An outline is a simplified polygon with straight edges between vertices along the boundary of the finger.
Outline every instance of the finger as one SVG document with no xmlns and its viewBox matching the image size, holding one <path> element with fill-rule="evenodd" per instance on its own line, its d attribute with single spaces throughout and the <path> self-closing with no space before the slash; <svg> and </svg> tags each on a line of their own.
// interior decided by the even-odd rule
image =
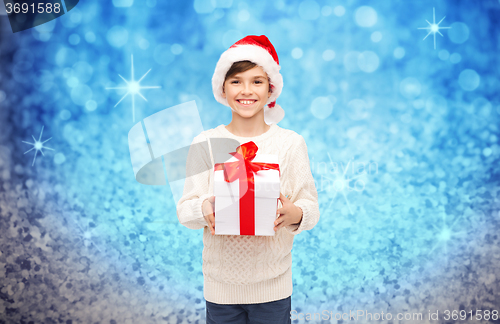
<svg viewBox="0 0 500 324">
<path fill-rule="evenodd" d="M 286 197 L 280 192 L 280 197 L 279 198 L 283 204 L 283 200 L 284 201 Z"/>
<path fill-rule="evenodd" d="M 275 220 L 274 225 L 277 226 L 281 224 L 284 220 L 284 218 L 285 217 L 281 216 L 279 217 Z"/>
<path fill-rule="evenodd" d="M 215 218 L 214 213 L 210 214 L 209 216 L 212 228 L 216 227 L 215 226 Z"/>
<path fill-rule="evenodd" d="M 209 227 L 212 235 L 216 234 L 215 233 L 215 219 L 213 214 L 210 214 L 208 218 L 209 218 L 209 225 L 210 225 Z"/>
<path fill-rule="evenodd" d="M 214 220 L 213 213 L 209 213 L 211 214 L 208 214 L 204 217 L 206 218 L 209 225 L 212 226 L 213 226 Z"/>
<path fill-rule="evenodd" d="M 278 230 L 283 227 L 288 225 L 288 223 L 285 218 L 285 216 L 284 218 L 283 216 L 278 219 L 279 221 L 277 227 L 276 225 L 277 229 Z"/>
<path fill-rule="evenodd" d="M 212 196 L 208 198 L 208 199 L 210 203 L 214 203 L 215 201 L 215 196 Z"/>
<path fill-rule="evenodd" d="M 205 215 L 205 219 L 207 223 L 207 224 L 209 227 L 210 229 L 212 226 L 211 221 L 209 217 L 209 215 L 207 215 L 206 217 Z"/>
<path fill-rule="evenodd" d="M 282 222 L 275 226 L 274 229 L 276 231 L 277 231 L 285 225 L 285 223 L 283 220 Z"/>
</svg>

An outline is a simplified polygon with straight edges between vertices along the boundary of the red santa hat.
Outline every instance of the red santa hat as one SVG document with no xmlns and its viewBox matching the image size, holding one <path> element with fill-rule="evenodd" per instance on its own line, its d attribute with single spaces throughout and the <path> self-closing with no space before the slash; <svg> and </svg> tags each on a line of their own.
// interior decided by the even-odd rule
<svg viewBox="0 0 500 324">
<path fill-rule="evenodd" d="M 279 72 L 280 68 L 277 54 L 272 44 L 265 35 L 257 36 L 253 35 L 249 35 L 238 41 L 222 54 L 216 66 L 212 81 L 213 92 L 216 99 L 219 103 L 229 106 L 227 99 L 222 97 L 223 91 L 223 85 L 227 72 L 235 62 L 247 60 L 259 65 L 267 74 L 270 80 L 272 94 L 268 99 L 267 104 L 264 108 L 264 117 L 266 124 L 270 125 L 281 121 L 285 115 L 284 111 L 280 106 L 276 104 L 276 100 L 281 93 L 283 86 L 283 80 L 282 76 Z"/>
</svg>

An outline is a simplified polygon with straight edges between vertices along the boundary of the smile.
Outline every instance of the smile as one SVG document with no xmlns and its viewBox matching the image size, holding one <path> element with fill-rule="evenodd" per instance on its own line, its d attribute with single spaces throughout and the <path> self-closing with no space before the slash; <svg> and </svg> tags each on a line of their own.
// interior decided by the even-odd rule
<svg viewBox="0 0 500 324">
<path fill-rule="evenodd" d="M 252 99 L 248 100 L 244 100 L 240 99 L 241 100 L 237 100 L 241 105 L 245 106 L 249 106 L 255 103 L 257 100 Z"/>
</svg>

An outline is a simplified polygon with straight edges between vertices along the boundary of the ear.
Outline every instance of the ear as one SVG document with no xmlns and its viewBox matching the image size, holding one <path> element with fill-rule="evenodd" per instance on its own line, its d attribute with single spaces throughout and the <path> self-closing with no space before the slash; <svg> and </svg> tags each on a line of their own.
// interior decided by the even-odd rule
<svg viewBox="0 0 500 324">
<path fill-rule="evenodd" d="M 224 85 L 223 84 L 222 93 L 222 97 L 225 98 L 226 98 L 225 89 Z"/>
</svg>

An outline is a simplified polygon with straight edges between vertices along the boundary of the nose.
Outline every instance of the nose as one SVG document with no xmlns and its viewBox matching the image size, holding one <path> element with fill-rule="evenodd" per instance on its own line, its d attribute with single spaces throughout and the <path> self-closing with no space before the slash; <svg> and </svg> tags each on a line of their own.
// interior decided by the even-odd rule
<svg viewBox="0 0 500 324">
<path fill-rule="evenodd" d="M 252 94 L 253 92 L 251 85 L 252 84 L 246 83 L 245 82 L 243 88 L 242 93 L 245 94 Z"/>
</svg>

